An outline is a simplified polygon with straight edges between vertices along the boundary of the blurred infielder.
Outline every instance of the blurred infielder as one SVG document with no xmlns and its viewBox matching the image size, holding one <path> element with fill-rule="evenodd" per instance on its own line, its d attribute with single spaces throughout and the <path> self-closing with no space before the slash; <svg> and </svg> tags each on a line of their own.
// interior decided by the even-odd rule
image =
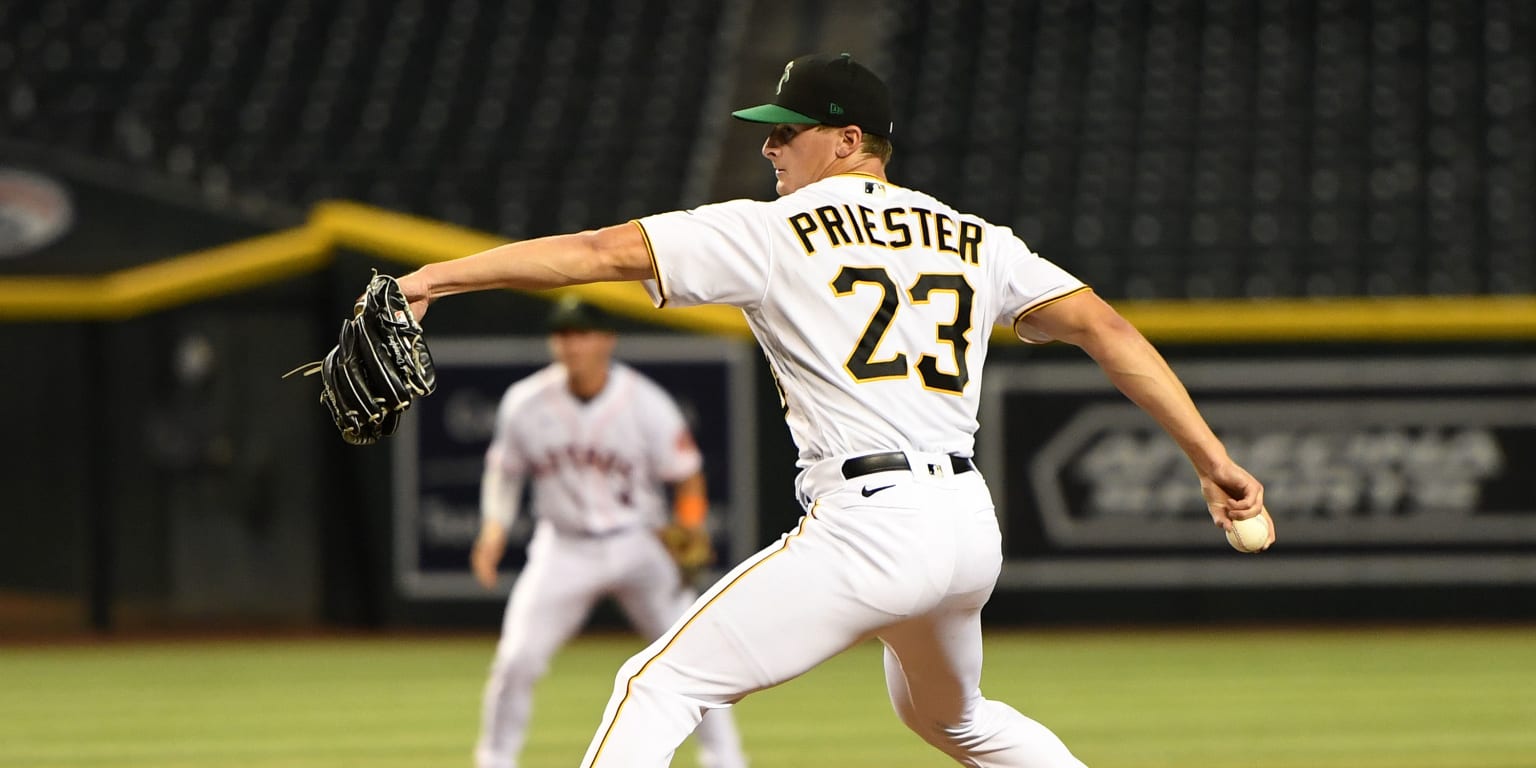
<svg viewBox="0 0 1536 768">
<path fill-rule="evenodd" d="M 504 616 L 502 632 L 484 694 L 481 733 L 475 753 L 479 768 L 509 768 L 522 750 L 532 705 L 532 690 L 556 651 L 582 626 L 597 600 L 611 595 L 647 641 L 660 636 L 696 596 L 656 533 L 665 525 L 666 484 L 673 484 L 675 525 L 696 533 L 698 543 L 707 542 L 705 489 L 702 460 L 678 406 L 662 388 L 633 369 L 611 360 L 616 338 L 606 318 L 596 308 L 569 299 L 556 305 L 549 321 L 549 343 L 555 362 L 509 387 L 499 405 L 492 442 L 487 451 L 481 490 L 482 527 L 472 552 L 471 567 L 482 585 L 493 588 L 512 524 L 518 513 L 525 479 L 532 482 L 531 504 L 537 521 L 526 564 L 514 586 Z M 698 729 L 701 763 L 708 768 L 740 768 L 746 765 L 730 713 L 722 710 L 705 719 Z"/>
<path fill-rule="evenodd" d="M 1139 332 L 1077 279 L 1034 253 L 1010 231 L 886 180 L 893 118 L 885 83 L 846 55 L 800 57 L 783 69 L 773 103 L 738 111 L 736 118 L 773 125 L 761 150 L 777 174 L 777 201 L 740 200 L 658 215 L 605 229 L 515 243 L 424 268 L 399 281 L 419 316 L 434 297 L 491 287 L 541 288 L 603 280 L 642 280 L 659 307 L 717 303 L 741 307 L 777 379 L 802 469 L 795 488 L 806 513 L 796 528 L 728 573 L 658 640 L 623 665 L 583 766 L 663 766 L 705 712 L 725 708 L 752 692 L 784 682 L 868 637 L 882 640 L 888 695 L 903 723 L 964 766 L 1050 768 L 1082 766 L 1051 730 L 981 693 L 982 641 L 980 614 L 1002 565 L 1000 533 L 987 485 L 971 461 L 982 370 L 992 325 L 1010 326 L 1026 342 L 1061 340 L 1082 347 L 1125 394 L 1155 418 L 1192 460 L 1213 520 L 1221 526 L 1262 513 L 1262 485 L 1229 457 L 1168 365 Z"/>
</svg>

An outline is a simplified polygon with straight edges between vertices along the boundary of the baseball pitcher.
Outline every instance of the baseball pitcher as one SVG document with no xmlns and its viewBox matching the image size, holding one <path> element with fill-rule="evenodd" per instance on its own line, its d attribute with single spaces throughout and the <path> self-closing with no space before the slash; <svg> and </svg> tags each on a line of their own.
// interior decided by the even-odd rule
<svg viewBox="0 0 1536 768">
<path fill-rule="evenodd" d="M 514 586 L 504 616 L 502 632 L 485 690 L 476 760 L 479 768 L 508 768 L 516 764 L 530 717 L 533 687 L 557 650 L 582 626 L 598 599 L 611 595 L 647 641 L 660 636 L 697 596 L 683 574 L 706 564 L 709 554 L 702 460 L 678 406 L 662 388 L 633 369 L 610 359 L 617 340 L 606 317 L 595 308 L 571 299 L 556 305 L 549 319 L 549 344 L 555 363 L 510 386 L 498 407 L 492 443 L 487 451 L 481 490 L 482 527 L 471 554 L 471 567 L 482 586 L 493 588 L 512 524 L 518 514 L 525 483 L 532 483 L 531 503 L 536 522 L 526 564 Z M 746 765 L 730 713 L 722 710 L 705 719 L 698 728 L 701 764 L 708 768 L 742 768 Z M 674 522 L 665 524 L 666 483 L 674 486 Z"/>
<path fill-rule="evenodd" d="M 795 488 L 805 513 L 795 528 L 726 574 L 654 643 L 624 664 L 582 765 L 603 768 L 664 766 L 704 713 L 730 706 L 752 692 L 788 681 L 854 644 L 873 637 L 882 640 L 888 694 L 899 718 L 931 745 L 962 765 L 1001 768 L 1069 768 L 1083 765 L 1049 729 L 981 692 L 982 638 L 980 616 L 1002 565 L 1000 532 L 987 484 L 972 461 L 983 366 L 993 325 L 1011 327 L 1023 341 L 1073 343 L 1095 359 L 1118 388 L 1159 422 L 1188 456 L 1217 526 L 1262 514 L 1263 485 L 1230 458 L 1171 369 L 1140 333 L 1078 279 L 1035 253 L 1010 231 L 887 178 L 893 123 L 888 88 L 871 72 L 846 54 L 801 56 L 784 67 L 772 102 L 733 114 L 770 127 L 761 151 L 772 167 L 779 197 L 771 202 L 740 200 L 663 214 L 603 229 L 520 242 L 423 268 L 399 281 L 418 314 L 437 297 L 492 287 L 540 288 L 607 280 L 642 281 L 659 307 L 721 303 L 741 308 L 775 375 L 801 468 Z"/>
</svg>

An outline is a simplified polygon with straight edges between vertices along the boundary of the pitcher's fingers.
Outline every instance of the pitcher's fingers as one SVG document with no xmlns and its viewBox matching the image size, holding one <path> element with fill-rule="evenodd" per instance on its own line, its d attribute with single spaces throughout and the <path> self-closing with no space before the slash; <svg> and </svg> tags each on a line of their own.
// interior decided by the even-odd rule
<svg viewBox="0 0 1536 768">
<path fill-rule="evenodd" d="M 1263 507 L 1263 486 L 1255 479 L 1250 476 L 1247 480 L 1228 501 L 1227 506 L 1230 515 L 1236 519 L 1245 519 L 1256 515 Z"/>
<path fill-rule="evenodd" d="M 1231 530 L 1232 524 L 1232 520 L 1226 510 L 1216 505 L 1208 505 L 1208 509 L 1212 517 L 1213 524 L 1225 530 Z"/>
</svg>

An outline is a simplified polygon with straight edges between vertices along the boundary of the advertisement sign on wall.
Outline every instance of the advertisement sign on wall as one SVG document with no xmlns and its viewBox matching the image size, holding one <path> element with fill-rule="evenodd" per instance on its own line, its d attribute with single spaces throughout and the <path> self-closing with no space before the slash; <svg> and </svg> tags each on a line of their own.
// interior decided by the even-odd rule
<svg viewBox="0 0 1536 768">
<path fill-rule="evenodd" d="M 1146 414 L 1118 393 L 1093 363 L 1047 363 L 1001 366 L 988 370 L 982 454 L 1006 527 L 1005 586 L 1022 588 L 1313 585 L 1536 583 L 1536 411 L 1536 358 L 1417 358 L 1194 361 L 1175 367 L 1231 455 L 1265 483 L 1267 504 L 1281 537 L 1273 551 L 1257 557 L 1232 553 L 1209 519 L 1195 475 L 1183 453 Z"/>
<path fill-rule="evenodd" d="M 415 599 L 473 599 L 505 597 L 480 589 L 468 571 L 469 553 L 479 528 L 479 488 L 485 451 L 490 441 L 496 409 L 507 386 L 549 364 L 544 338 L 437 338 L 431 342 L 439 390 L 412 407 L 391 446 L 395 488 L 394 561 L 397 588 L 402 596 Z M 677 400 L 703 454 L 710 501 L 710 518 L 720 563 L 733 563 L 749 555 L 757 534 L 756 451 L 752 357 L 755 347 L 732 341 L 699 337 L 623 335 L 614 356 L 656 381 Z M 523 514 L 514 527 L 502 571 L 515 573 L 524 563 L 524 546 L 532 532 L 532 521 Z"/>
</svg>

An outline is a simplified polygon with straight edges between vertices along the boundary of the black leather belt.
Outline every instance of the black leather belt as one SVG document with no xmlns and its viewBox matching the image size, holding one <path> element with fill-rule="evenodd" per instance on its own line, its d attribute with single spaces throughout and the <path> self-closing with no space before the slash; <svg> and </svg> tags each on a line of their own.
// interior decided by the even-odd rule
<svg viewBox="0 0 1536 768">
<path fill-rule="evenodd" d="M 907 470 L 920 471 L 911 465 L 905 452 L 886 452 L 865 455 L 848 459 L 842 464 L 842 473 L 845 479 L 851 479 L 877 472 L 897 470 Z M 959 474 L 976 470 L 975 466 L 970 458 L 950 454 L 948 457 L 952 473 Z"/>
</svg>

